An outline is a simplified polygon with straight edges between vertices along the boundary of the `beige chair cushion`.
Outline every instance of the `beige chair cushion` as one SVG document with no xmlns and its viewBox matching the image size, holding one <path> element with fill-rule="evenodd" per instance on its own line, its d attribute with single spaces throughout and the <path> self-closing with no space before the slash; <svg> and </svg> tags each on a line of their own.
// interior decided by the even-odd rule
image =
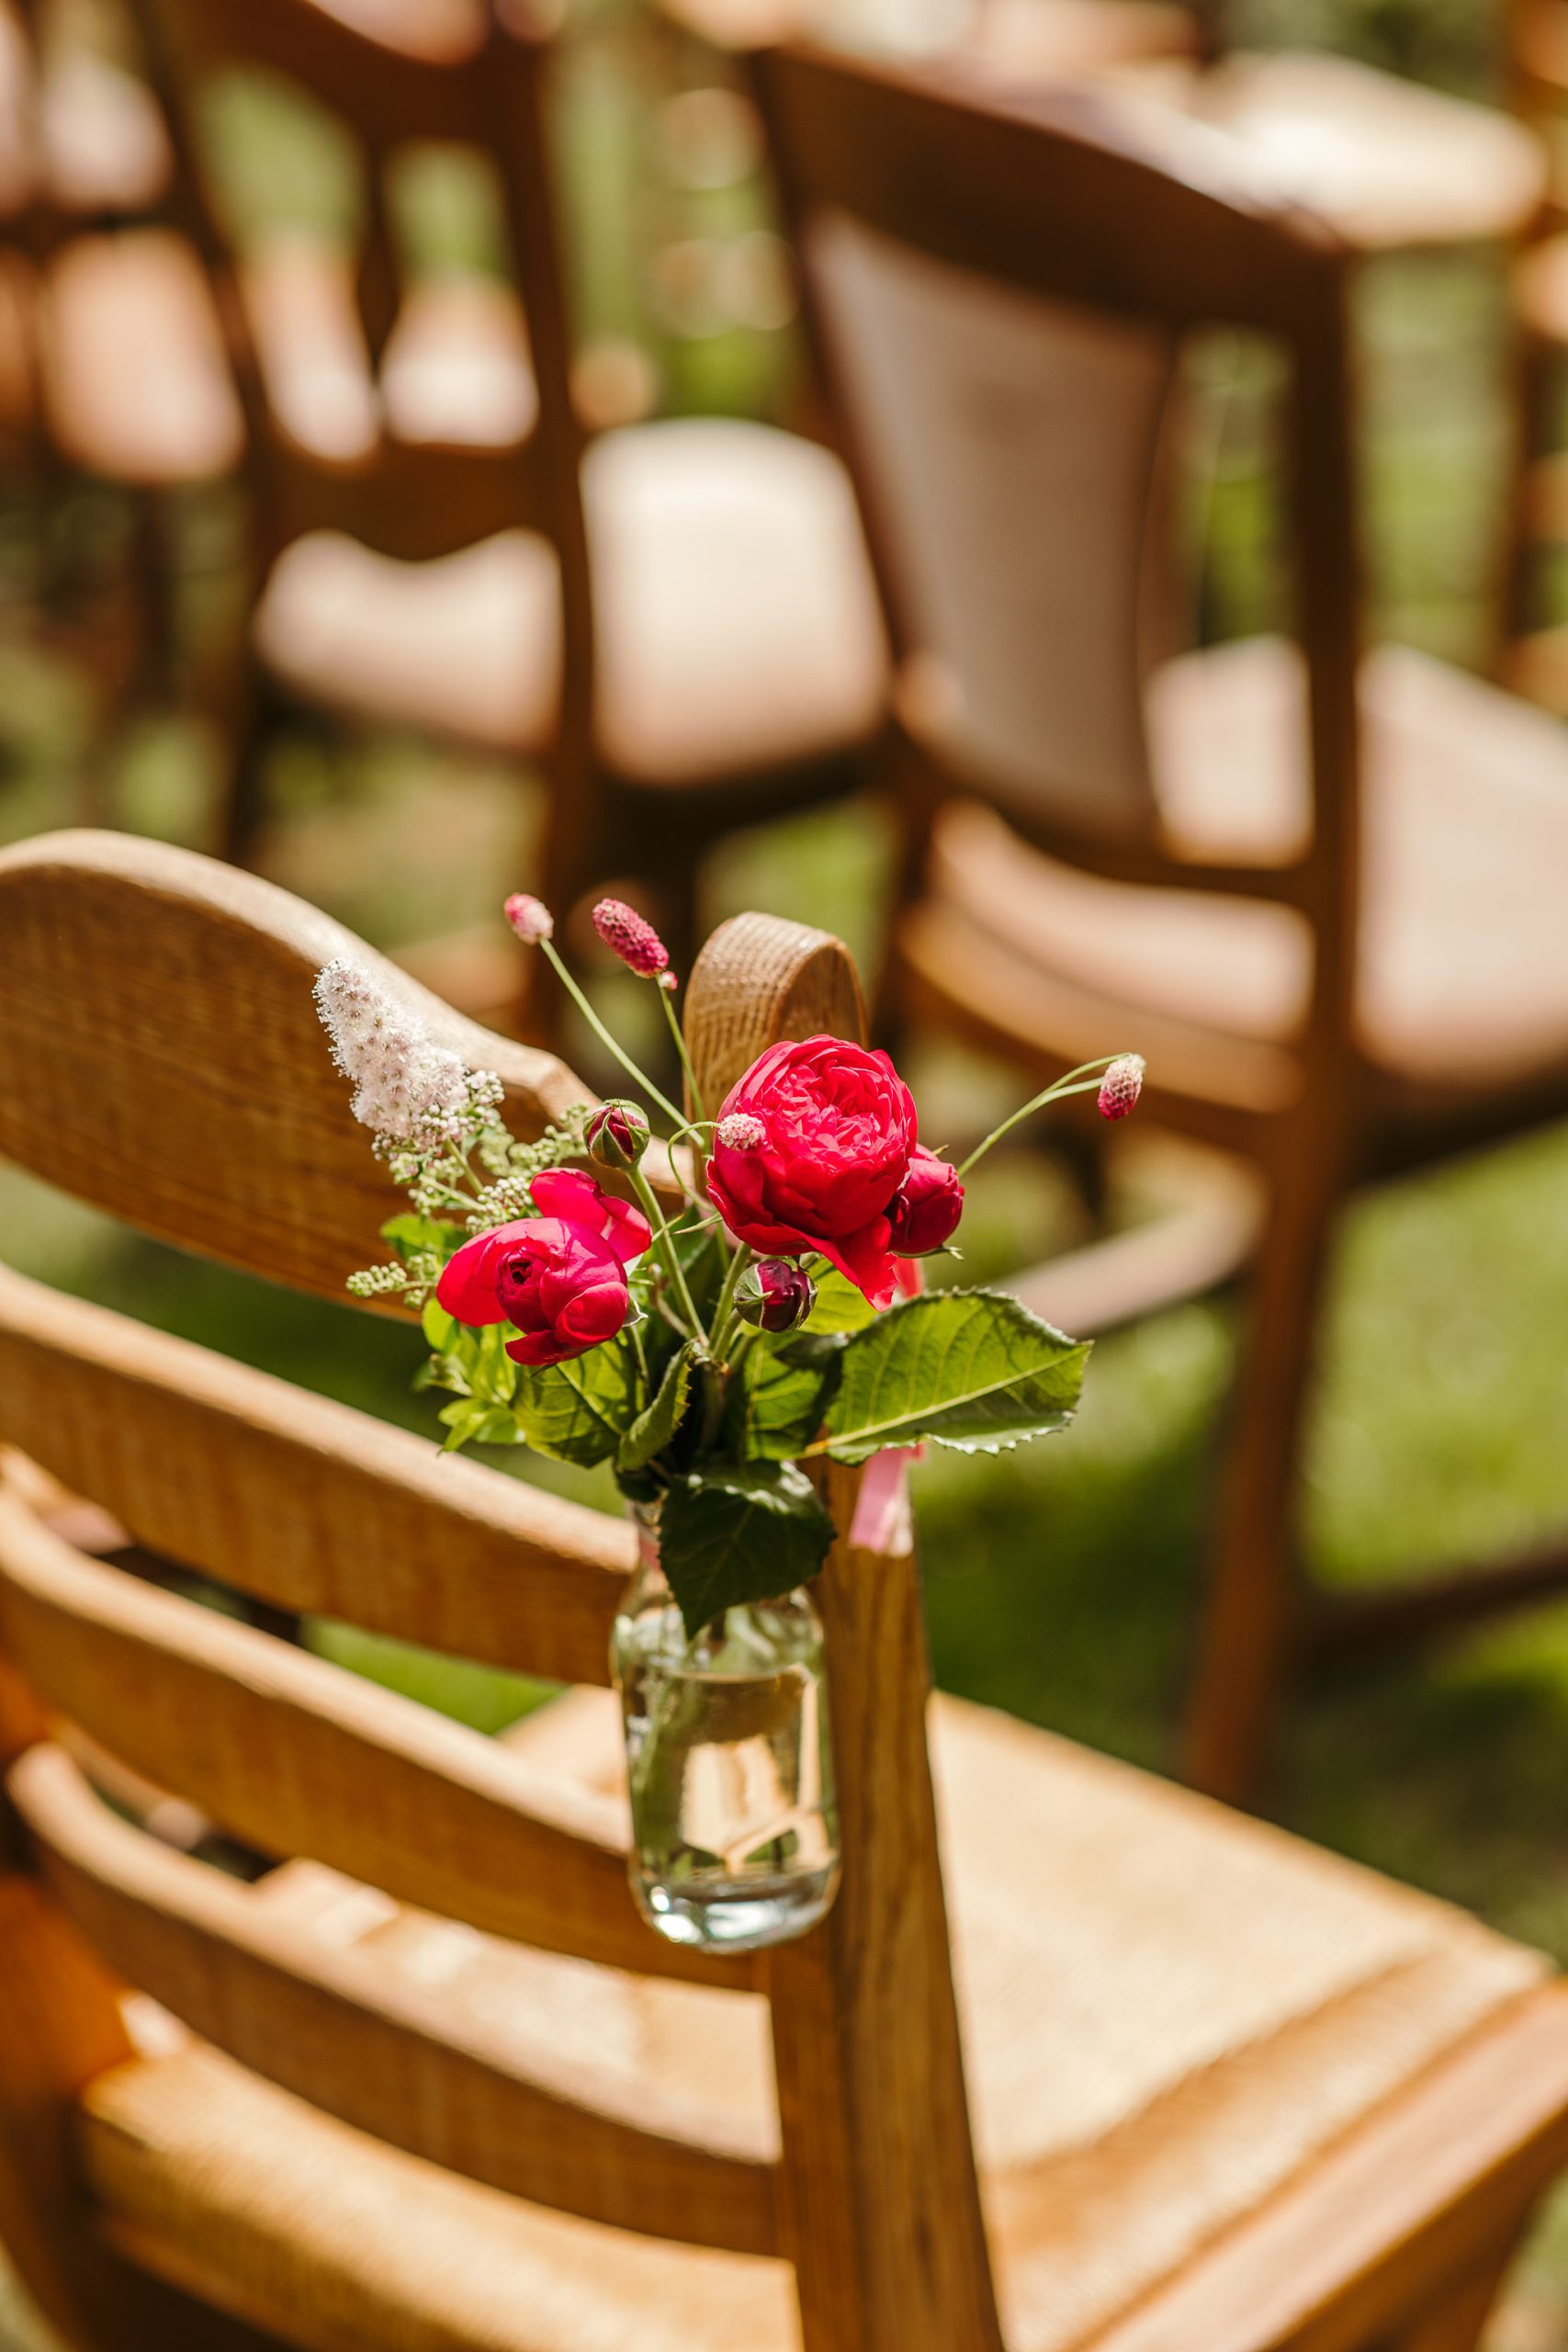
<svg viewBox="0 0 1568 2352">
<path fill-rule="evenodd" d="M 69 460 L 105 479 L 154 488 L 209 480 L 235 468 L 243 449 L 243 422 L 208 280 L 191 246 L 170 231 L 151 229 L 109 235 L 85 235 L 69 242 L 50 264 L 39 326 L 44 398 L 55 439 Z"/>
<path fill-rule="evenodd" d="M 1115 66 L 1104 81 L 1132 105 L 1179 109 L 1218 126 L 1235 141 L 1262 189 L 1298 200 L 1327 220 L 1354 248 L 1376 252 L 1508 238 L 1529 225 L 1547 190 L 1547 151 L 1529 128 L 1497 109 L 1474 104 L 1325 51 L 1233 53 L 1212 68 L 1166 62 Z"/>
<path fill-rule="evenodd" d="M 1065 2352 L 1247 2213 L 1439 2054 L 1540 1982 L 1545 1964 L 1450 1909 L 1182 1791 L 986 1710 L 939 1699 L 932 1728 L 971 2095 L 1010 2352 Z M 673 2352 L 781 2352 L 795 2341 L 787 2275 L 756 2258 L 693 2256 L 521 2207 L 369 2143 L 201 2052 L 119 2070 L 90 2087 L 88 2161 L 99 2194 L 162 2264 L 239 2266 L 248 2288 L 283 2278 L 300 2306 L 343 2314 L 345 2344 L 564 2352 L 627 2344 Z M 290 1865 L 267 1883 L 267 1896 L 327 1939 L 352 1940 L 483 2016 L 529 2073 L 621 2110 L 635 2086 L 688 2120 L 694 2101 L 761 2147 L 778 2143 L 764 2003 L 760 1998 L 637 1979 L 509 1946 L 397 1906 L 310 1865 Z M 580 1691 L 525 1725 L 516 1742 L 536 1763 L 612 1791 L 623 1787 L 618 1725 L 609 1694 Z M 203 2201 L 200 2244 L 159 2244 L 192 2192 Z M 268 2115 L 286 2119 L 307 2154 L 280 2165 Z M 304 2287 L 293 2277 L 297 2232 L 313 2266 Z"/>
<path fill-rule="evenodd" d="M 1562 876 L 1568 871 L 1568 742 L 1553 719 L 1472 677 L 1404 649 L 1386 648 L 1366 662 L 1361 681 L 1365 804 L 1364 897 L 1356 1021 L 1370 1062 L 1397 1078 L 1444 1090 L 1529 1082 L 1568 1065 L 1568 929 L 1562 921 Z M 984 935 L 990 962 L 1012 960 L 1025 989 L 1030 972 L 1051 975 L 1125 1010 L 1125 1034 L 1141 1038 L 1140 1016 L 1183 1023 L 1215 1039 L 1276 1043 L 1291 1038 L 1306 1009 L 1311 952 L 1304 924 L 1291 910 L 1193 893 L 1131 888 L 1084 876 L 1030 851 L 993 812 L 956 804 L 939 826 L 929 910 L 956 917 L 958 934 L 915 913 L 906 944 L 928 988 L 963 999 L 966 967 L 955 943 L 965 930 Z M 1292 647 L 1258 639 L 1181 659 L 1154 681 L 1149 723 L 1165 831 L 1177 854 L 1220 862 L 1281 862 L 1300 851 L 1310 827 L 1303 663 Z"/>
<path fill-rule="evenodd" d="M 837 460 L 817 446 L 764 426 L 728 420 L 672 422 L 623 429 L 594 443 L 584 464 L 584 490 L 598 609 L 598 733 L 602 752 L 618 771 L 646 785 L 674 786 L 820 756 L 868 737 L 880 711 L 886 656 L 852 492 Z M 525 757 L 545 744 L 556 710 L 560 660 L 558 592 L 552 551 L 533 535 L 513 531 L 425 566 L 397 564 L 337 534 L 312 533 L 286 550 L 267 583 L 257 616 L 258 648 L 292 692 L 328 707 L 428 729 Z"/>
</svg>

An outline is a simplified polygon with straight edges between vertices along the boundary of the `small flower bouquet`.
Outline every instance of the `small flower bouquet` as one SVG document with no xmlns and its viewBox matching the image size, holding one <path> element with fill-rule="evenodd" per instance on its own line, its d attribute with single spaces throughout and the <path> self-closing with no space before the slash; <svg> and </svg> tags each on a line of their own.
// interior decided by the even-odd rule
<svg viewBox="0 0 1568 2352">
<path fill-rule="evenodd" d="M 666 950 L 635 910 L 607 899 L 593 913 L 600 937 L 660 993 L 691 1097 L 689 1113 L 669 1101 L 606 1031 L 558 954 L 547 909 L 520 895 L 505 910 L 514 933 L 543 953 L 640 1096 L 584 1107 L 526 1146 L 505 1130 L 497 1078 L 468 1069 L 356 967 L 334 962 L 317 978 L 317 1006 L 361 1120 L 412 1205 L 382 1229 L 394 1259 L 350 1279 L 358 1295 L 394 1295 L 421 1313 L 430 1357 L 419 1379 L 453 1396 L 441 1410 L 448 1446 L 519 1443 L 583 1469 L 608 1464 L 642 1531 L 642 1565 L 618 1620 L 613 1663 L 624 1706 L 637 1843 L 632 1886 L 649 1922 L 674 1939 L 743 1949 L 802 1931 L 830 1902 L 837 1863 L 819 1628 L 807 1591 L 836 1533 L 807 1466 L 823 1458 L 853 1464 L 926 1442 L 990 1452 L 1062 1427 L 1076 1405 L 1087 1352 L 1002 1293 L 923 1287 L 919 1261 L 952 1249 L 969 1170 L 1004 1132 L 1055 1097 L 1094 1090 L 1108 1118 L 1133 1109 L 1144 1067 L 1134 1055 L 1085 1067 L 1036 1095 L 956 1168 L 919 1143 L 915 1102 L 886 1055 L 832 1036 L 773 1045 L 712 1110 L 704 1103 L 676 1014 Z M 647 1104 L 662 1119 L 671 1170 L 667 1214 L 645 1172 L 652 1129 Z"/>
</svg>

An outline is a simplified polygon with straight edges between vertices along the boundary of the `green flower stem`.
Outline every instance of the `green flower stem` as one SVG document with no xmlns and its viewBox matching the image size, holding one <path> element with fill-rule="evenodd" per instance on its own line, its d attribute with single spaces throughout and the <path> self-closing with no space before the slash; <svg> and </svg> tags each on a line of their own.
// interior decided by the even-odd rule
<svg viewBox="0 0 1568 2352">
<path fill-rule="evenodd" d="M 1021 1122 L 1054 1101 L 1071 1095 L 1098 1090 L 1100 1076 L 1120 1057 L 1111 1056 L 1077 1067 L 1026 1102 L 993 1130 L 960 1166 L 957 1171 L 961 1181 L 993 1147 Z"/>
<path fill-rule="evenodd" d="M 677 1129 L 685 1124 L 684 1112 L 678 1110 L 622 1048 L 598 1015 L 549 939 L 541 939 L 536 943 L 597 1037 L 629 1076 L 662 1111 Z"/>
<path fill-rule="evenodd" d="M 651 1227 L 658 1250 L 687 1322 L 687 1336 L 706 1340 L 707 1333 L 694 1303 L 674 1240 L 660 1204 L 638 1166 L 627 1170 L 630 1185 Z"/>
<path fill-rule="evenodd" d="M 701 1089 L 688 1050 L 681 1023 L 676 1013 L 671 991 L 660 986 L 659 991 L 664 1013 L 684 1075 L 695 1120 L 705 1125 L 705 1114 Z"/>
<path fill-rule="evenodd" d="M 739 1244 L 732 1255 L 715 1309 L 713 1329 L 712 1350 L 716 1363 L 723 1365 L 735 1320 L 734 1297 L 740 1277 L 754 1260 L 756 1254 L 748 1245 Z"/>
</svg>

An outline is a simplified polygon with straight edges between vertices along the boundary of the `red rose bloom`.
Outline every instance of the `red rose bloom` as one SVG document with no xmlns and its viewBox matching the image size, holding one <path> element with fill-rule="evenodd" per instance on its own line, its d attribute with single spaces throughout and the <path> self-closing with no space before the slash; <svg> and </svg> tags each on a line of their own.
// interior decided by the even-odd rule
<svg viewBox="0 0 1568 2352">
<path fill-rule="evenodd" d="M 906 1179 L 890 1205 L 891 1247 L 899 1256 L 915 1257 L 929 1255 L 942 1249 L 957 1227 L 963 1212 L 964 1188 L 954 1167 L 917 1144 Z"/>
<path fill-rule="evenodd" d="M 526 1367 L 548 1366 L 580 1355 L 619 1332 L 630 1307 L 625 1268 L 647 1248 L 650 1235 L 642 1213 L 604 1194 L 592 1178 L 574 1170 L 550 1170 L 532 1181 L 535 1204 L 548 1212 L 479 1234 L 460 1248 L 444 1269 L 435 1292 L 440 1306 L 469 1327 L 512 1322 L 521 1336 L 506 1344 L 507 1355 Z"/>
<path fill-rule="evenodd" d="M 727 1096 L 719 1120 L 742 1113 L 761 1125 L 762 1140 L 739 1148 L 717 1136 L 706 1170 L 707 1192 L 736 1238 L 766 1254 L 793 1256 L 818 1251 L 879 1306 L 889 1303 L 896 1288 L 887 1209 L 908 1172 L 917 1130 L 915 1102 L 886 1056 L 830 1036 L 773 1045 L 758 1058 Z"/>
</svg>

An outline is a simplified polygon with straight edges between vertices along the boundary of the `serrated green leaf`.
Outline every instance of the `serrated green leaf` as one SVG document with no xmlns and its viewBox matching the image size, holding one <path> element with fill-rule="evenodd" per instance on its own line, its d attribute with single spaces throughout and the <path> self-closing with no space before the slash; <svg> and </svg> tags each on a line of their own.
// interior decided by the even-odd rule
<svg viewBox="0 0 1568 2352">
<path fill-rule="evenodd" d="M 1077 1405 L 1089 1348 L 1052 1329 L 1016 1300 L 993 1292 L 952 1290 L 900 1302 L 848 1341 L 843 1350 L 840 1380 L 826 1417 L 826 1436 L 812 1451 L 857 1464 L 886 1446 L 911 1444 L 928 1439 L 960 1450 L 993 1452 L 1065 1426 Z"/>
<path fill-rule="evenodd" d="M 607 1342 L 566 1363 L 542 1369 L 520 1367 L 513 1408 L 527 1443 L 541 1453 L 587 1468 L 612 1458 L 632 1417 L 634 1360 L 626 1342 Z"/>
<path fill-rule="evenodd" d="M 749 1349 L 730 1382 L 723 1426 L 724 1443 L 739 1459 L 789 1460 L 801 1453 L 821 1428 L 829 1401 L 837 1385 L 842 1349 L 829 1338 L 799 1334 L 777 1347 L 761 1339 Z"/>
<path fill-rule="evenodd" d="M 671 1359 L 651 1401 L 622 1437 L 616 1454 L 616 1470 L 628 1475 L 640 1470 L 671 1442 L 686 1410 L 695 1349 L 689 1341 Z"/>
<path fill-rule="evenodd" d="M 468 1371 L 474 1394 L 492 1404 L 509 1406 L 516 1390 L 518 1367 L 506 1353 L 507 1340 L 513 1335 L 513 1327 L 504 1323 L 485 1327 L 474 1336 L 475 1341 Z"/>
<path fill-rule="evenodd" d="M 819 1262 L 819 1270 L 814 1272 L 817 1294 L 811 1313 L 801 1329 L 807 1334 L 854 1333 L 874 1322 L 878 1313 L 861 1290 L 836 1268 Z"/>
<path fill-rule="evenodd" d="M 817 1575 L 835 1537 L 832 1521 L 807 1478 L 793 1464 L 754 1464 L 712 1467 L 672 1485 L 665 1497 L 660 1520 L 660 1557 L 690 1639 L 728 1607 L 783 1595 Z"/>
</svg>

